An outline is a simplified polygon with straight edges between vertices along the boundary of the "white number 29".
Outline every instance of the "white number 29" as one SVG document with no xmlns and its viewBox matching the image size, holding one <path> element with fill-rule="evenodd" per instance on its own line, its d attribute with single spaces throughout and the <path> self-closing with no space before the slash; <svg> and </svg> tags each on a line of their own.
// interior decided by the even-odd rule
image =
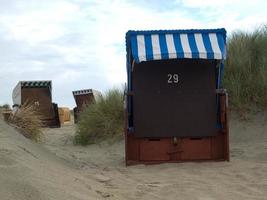
<svg viewBox="0 0 267 200">
<path fill-rule="evenodd" d="M 179 82 L 179 78 L 178 74 L 168 74 L 168 81 L 167 82 L 171 84 L 172 83 L 178 83 Z"/>
</svg>

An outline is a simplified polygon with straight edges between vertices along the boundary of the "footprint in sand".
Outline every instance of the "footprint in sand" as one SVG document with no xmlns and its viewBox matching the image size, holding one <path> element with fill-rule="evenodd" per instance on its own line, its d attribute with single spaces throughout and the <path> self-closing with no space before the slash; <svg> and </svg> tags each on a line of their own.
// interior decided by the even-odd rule
<svg viewBox="0 0 267 200">
<path fill-rule="evenodd" d="M 0 155 L 3 154 L 11 154 L 11 151 L 9 149 L 1 148 L 0 151 Z"/>
<path fill-rule="evenodd" d="M 103 191 L 96 190 L 96 194 L 97 192 L 101 197 L 106 198 L 113 197 L 113 195 Z"/>
<path fill-rule="evenodd" d="M 267 152 L 263 152 L 256 155 L 256 156 L 259 160 L 266 161 L 267 161 Z"/>
<path fill-rule="evenodd" d="M 11 151 L 7 149 L 0 149 L 0 167 L 3 166 L 10 166 L 16 164 L 16 161 L 12 160 L 9 155 L 11 154 Z"/>
<path fill-rule="evenodd" d="M 118 189 L 118 187 L 111 182 L 112 180 L 111 178 L 106 176 L 102 174 L 96 174 L 94 177 L 97 181 L 105 185 L 104 186 L 104 187 L 110 189 Z"/>
<path fill-rule="evenodd" d="M 105 183 L 110 181 L 112 180 L 108 177 L 104 175 L 100 174 L 96 174 L 95 176 L 94 174 L 94 177 L 97 181 L 101 183 Z"/>
<path fill-rule="evenodd" d="M 232 148 L 230 153 L 232 157 L 239 157 L 243 155 L 244 153 L 245 152 L 241 149 L 237 148 L 233 148 L 233 150 Z"/>
<path fill-rule="evenodd" d="M 158 187 L 162 186 L 160 182 L 152 182 L 144 184 L 147 185 L 149 187 Z"/>
<path fill-rule="evenodd" d="M 148 182 L 150 183 L 138 184 L 136 188 L 137 189 L 136 194 L 139 197 L 141 197 L 147 194 L 148 193 L 150 193 L 154 191 L 155 189 L 156 188 L 161 186 L 160 183 L 161 182 Z"/>
<path fill-rule="evenodd" d="M 5 156 L 1 155 L 0 156 L 0 167 L 3 166 L 11 166 L 16 164 L 17 163 L 13 160 Z"/>
</svg>

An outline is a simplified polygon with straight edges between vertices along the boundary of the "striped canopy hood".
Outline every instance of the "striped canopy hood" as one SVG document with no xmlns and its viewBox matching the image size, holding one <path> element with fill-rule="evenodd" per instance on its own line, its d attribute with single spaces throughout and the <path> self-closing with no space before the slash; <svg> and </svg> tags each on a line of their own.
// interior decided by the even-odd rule
<svg viewBox="0 0 267 200">
<path fill-rule="evenodd" d="M 170 30 L 148 31 L 128 31 L 126 35 L 126 42 L 128 57 L 127 56 L 128 62 L 130 57 L 137 63 L 144 61 L 158 60 L 169 59 L 181 59 L 185 58 L 192 59 L 207 59 L 224 60 L 226 57 L 226 30 L 222 28 L 223 29 L 207 29 L 199 30 L 201 29 L 181 30 Z"/>
<path fill-rule="evenodd" d="M 102 95 L 100 91 L 92 89 L 81 89 L 83 90 L 78 90 L 72 91 L 74 98 L 77 96 L 79 96 L 91 94 L 92 94 L 97 102 L 99 99 Z"/>
<path fill-rule="evenodd" d="M 50 81 L 21 81 L 19 82 L 22 88 L 47 88 L 45 87 L 51 88 L 52 84 L 52 81 L 48 80 Z"/>
<path fill-rule="evenodd" d="M 50 93 L 50 97 L 51 96 L 52 90 L 52 81 L 50 80 L 35 80 L 33 81 L 19 81 L 18 83 L 13 90 L 12 94 L 13 104 L 16 105 L 21 105 L 22 101 L 22 89 L 25 88 L 45 88 L 49 89 Z"/>
</svg>

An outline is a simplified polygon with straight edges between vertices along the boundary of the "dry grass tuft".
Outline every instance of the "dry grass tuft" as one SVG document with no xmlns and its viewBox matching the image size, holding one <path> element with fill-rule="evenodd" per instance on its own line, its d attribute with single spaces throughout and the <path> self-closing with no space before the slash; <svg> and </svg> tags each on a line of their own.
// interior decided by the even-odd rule
<svg viewBox="0 0 267 200">
<path fill-rule="evenodd" d="M 9 104 L 4 104 L 0 106 L 1 110 L 11 110 L 11 108 Z"/>
<path fill-rule="evenodd" d="M 0 115 L 1 119 L 3 118 L 5 121 L 8 121 L 10 116 L 12 112 L 12 111 L 9 104 L 3 104 L 5 105 L 0 105 L 0 109 L 1 117 Z"/>
<path fill-rule="evenodd" d="M 14 126 L 20 130 L 20 131 L 24 136 L 37 142 L 41 142 L 42 140 L 43 135 L 42 128 L 43 124 L 41 118 L 41 114 L 37 112 L 36 108 L 34 104 L 30 102 L 27 102 L 24 104 L 10 117 L 9 122 L 10 123 Z"/>
</svg>

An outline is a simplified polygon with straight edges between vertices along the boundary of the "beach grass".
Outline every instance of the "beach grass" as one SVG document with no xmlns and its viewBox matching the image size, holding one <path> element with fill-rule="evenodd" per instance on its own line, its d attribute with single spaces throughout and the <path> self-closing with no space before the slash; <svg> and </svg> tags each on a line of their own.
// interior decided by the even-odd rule
<svg viewBox="0 0 267 200">
<path fill-rule="evenodd" d="M 267 25 L 258 28 L 251 32 L 237 31 L 231 34 L 228 39 L 227 46 L 227 59 L 225 65 L 225 71 L 223 85 L 229 91 L 230 106 L 231 108 L 240 111 L 249 111 L 257 109 L 266 110 L 267 106 Z"/>
<path fill-rule="evenodd" d="M 79 120 L 77 126 L 76 137 L 75 135 L 74 143 L 84 145 L 92 143 L 97 143 L 103 140 L 107 140 L 108 139 L 113 140 L 116 138 L 121 138 L 123 133 L 124 103 L 124 99 L 123 90 L 115 88 L 116 89 L 110 89 L 93 104 L 88 105 L 79 115 Z"/>
</svg>

